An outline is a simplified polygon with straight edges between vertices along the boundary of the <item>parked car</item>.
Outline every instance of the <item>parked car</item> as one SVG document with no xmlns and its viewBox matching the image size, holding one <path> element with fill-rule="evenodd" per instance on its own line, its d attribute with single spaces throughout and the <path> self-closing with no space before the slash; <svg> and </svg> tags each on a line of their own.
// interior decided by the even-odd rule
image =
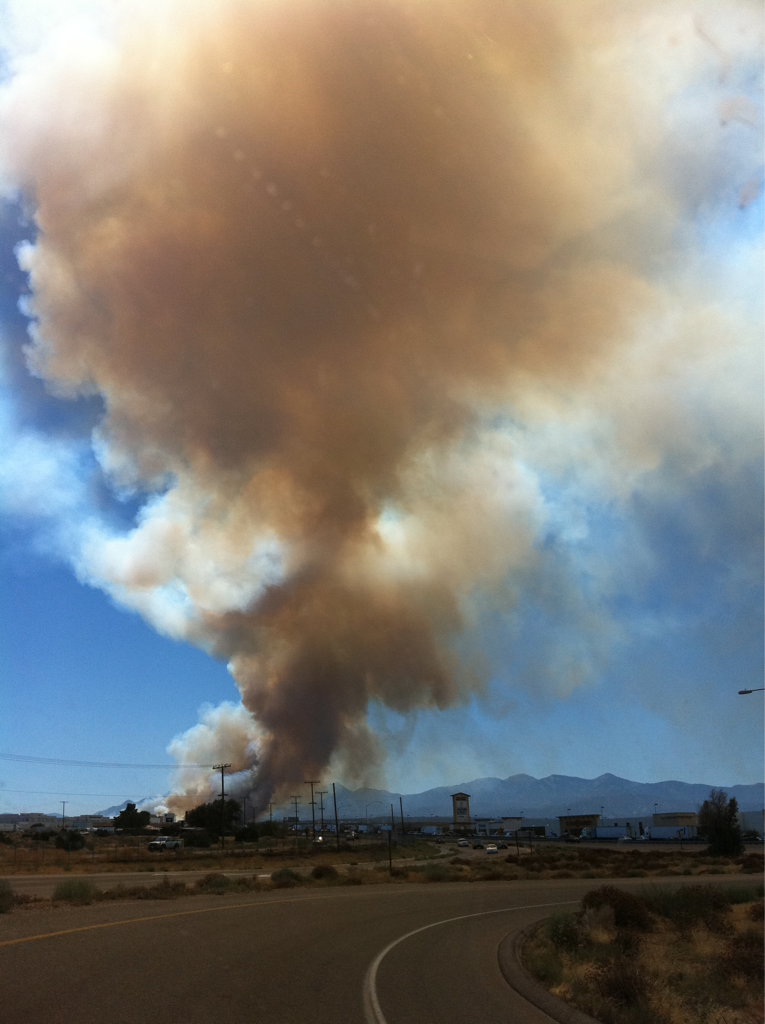
<svg viewBox="0 0 765 1024">
<path fill-rule="evenodd" d="M 499 849 L 508 849 L 508 845 L 505 841 L 500 841 L 497 845 L 498 850 Z"/>
<path fill-rule="evenodd" d="M 466 848 L 470 845 L 467 839 L 460 839 L 456 842 L 458 847 Z"/>
<path fill-rule="evenodd" d="M 580 837 L 570 833 L 563 833 L 560 838 L 566 842 L 580 843 Z"/>
<path fill-rule="evenodd" d="M 497 854 L 498 850 L 497 845 L 493 844 L 488 844 L 486 847 L 486 851 L 487 855 Z"/>
<path fill-rule="evenodd" d="M 484 847 L 483 843 L 479 841 L 474 841 L 472 844 L 472 848 L 475 849 L 483 849 Z"/>
<path fill-rule="evenodd" d="M 148 850 L 155 852 L 163 852 L 166 850 L 175 850 L 183 848 L 184 840 L 169 836 L 162 836 L 160 835 L 148 843 Z"/>
</svg>

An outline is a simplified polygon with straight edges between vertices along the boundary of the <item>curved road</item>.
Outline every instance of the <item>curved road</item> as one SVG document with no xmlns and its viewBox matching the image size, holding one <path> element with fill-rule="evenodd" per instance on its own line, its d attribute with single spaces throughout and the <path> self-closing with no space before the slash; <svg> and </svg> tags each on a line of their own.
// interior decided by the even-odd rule
<svg viewBox="0 0 765 1024">
<path fill-rule="evenodd" d="M 296 1024 L 452 1024 L 549 1024 L 550 1019 L 509 988 L 498 968 L 497 949 L 506 934 L 579 898 L 595 883 L 591 879 L 536 882 L 369 886 L 218 897 L 191 897 L 172 902 L 147 901 L 74 908 L 30 908 L 0 917 L 0 1017 L 5 1024 L 41 1019 L 58 1024 L 130 1024 L 156 1021 L 165 1024 Z M 617 883 L 634 888 L 632 880 Z"/>
</svg>

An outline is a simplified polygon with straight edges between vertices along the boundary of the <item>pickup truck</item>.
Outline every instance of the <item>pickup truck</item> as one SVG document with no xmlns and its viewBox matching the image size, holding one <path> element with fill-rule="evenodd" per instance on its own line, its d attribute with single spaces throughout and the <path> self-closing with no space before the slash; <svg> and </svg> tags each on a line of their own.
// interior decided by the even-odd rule
<svg viewBox="0 0 765 1024">
<path fill-rule="evenodd" d="M 182 848 L 184 843 L 183 839 L 179 839 L 171 836 L 162 836 L 160 835 L 148 843 L 148 850 L 155 852 L 163 852 L 166 850 L 177 850 Z"/>
</svg>

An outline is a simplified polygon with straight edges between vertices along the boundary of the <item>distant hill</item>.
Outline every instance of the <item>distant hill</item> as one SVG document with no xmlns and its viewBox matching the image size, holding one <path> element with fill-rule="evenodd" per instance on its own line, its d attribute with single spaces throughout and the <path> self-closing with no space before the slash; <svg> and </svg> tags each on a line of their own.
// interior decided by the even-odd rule
<svg viewBox="0 0 765 1024">
<path fill-rule="evenodd" d="M 91 813 L 98 815 L 102 815 L 106 817 L 115 817 L 126 807 L 129 802 L 139 805 L 148 798 L 144 797 L 145 798 L 136 798 L 132 800 L 126 800 L 119 805 L 113 805 L 110 807 Z"/>
<path fill-rule="evenodd" d="M 737 800 L 740 810 L 762 810 L 765 805 L 765 784 L 727 786 L 669 781 L 654 783 L 637 783 L 608 773 L 593 779 L 554 775 L 538 779 L 523 773 L 506 778 L 483 778 L 413 794 L 403 795 L 404 813 L 416 817 L 436 816 L 446 818 L 452 815 L 451 793 L 461 791 L 469 793 L 471 816 L 480 817 L 508 816 L 522 814 L 527 817 L 552 817 L 568 813 L 599 813 L 602 805 L 605 816 L 651 815 L 656 803 L 659 811 L 695 811 L 706 798 L 712 788 L 722 789 Z M 338 812 L 341 817 L 363 817 L 367 807 L 370 819 L 388 813 L 393 802 L 395 814 L 399 814 L 399 793 L 373 789 L 351 790 L 337 786 Z M 307 813 L 301 810 L 301 818 Z"/>
<path fill-rule="evenodd" d="M 431 816 L 450 818 L 452 814 L 451 794 L 458 791 L 469 792 L 471 817 L 509 816 L 522 814 L 526 817 L 553 817 L 567 813 L 598 813 L 602 805 L 606 816 L 652 815 L 656 803 L 659 811 L 695 811 L 706 798 L 712 788 L 722 789 L 731 797 L 735 797 L 742 811 L 762 810 L 765 805 L 765 783 L 731 786 L 668 781 L 653 783 L 637 783 L 608 773 L 592 779 L 556 775 L 538 779 L 526 774 L 517 774 L 504 779 L 489 777 L 437 788 L 414 794 L 405 794 L 370 788 L 352 790 L 338 784 L 336 788 L 339 817 L 344 818 L 364 818 L 368 808 L 370 819 L 389 814 L 391 803 L 398 816 L 400 795 L 403 801 L 405 815 L 420 818 Z M 125 807 L 128 801 L 96 812 L 113 818 Z M 325 820 L 331 820 L 333 813 L 331 793 L 325 800 Z M 300 809 L 301 820 L 309 820 L 310 810 L 304 801 Z M 293 813 L 291 807 L 275 807 L 275 816 Z M 133 802 L 140 804 L 145 798 L 137 798 Z"/>
</svg>

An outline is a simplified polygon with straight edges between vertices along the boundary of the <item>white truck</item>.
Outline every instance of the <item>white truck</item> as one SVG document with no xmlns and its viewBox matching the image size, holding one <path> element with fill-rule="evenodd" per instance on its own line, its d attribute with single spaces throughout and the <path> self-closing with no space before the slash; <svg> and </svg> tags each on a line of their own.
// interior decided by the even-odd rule
<svg viewBox="0 0 765 1024">
<path fill-rule="evenodd" d="M 167 850 L 178 850 L 184 847 L 184 840 L 171 836 L 164 836 L 160 835 L 148 843 L 148 850 L 154 852 L 163 852 Z"/>
</svg>

